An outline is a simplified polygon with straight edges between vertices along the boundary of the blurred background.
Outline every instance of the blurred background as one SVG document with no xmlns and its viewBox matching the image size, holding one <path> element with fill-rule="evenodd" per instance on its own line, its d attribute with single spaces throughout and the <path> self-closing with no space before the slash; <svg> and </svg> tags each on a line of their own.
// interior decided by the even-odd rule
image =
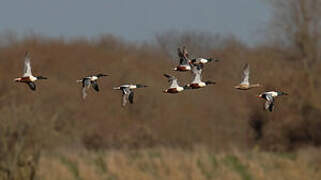
<svg viewBox="0 0 321 180">
<path fill-rule="evenodd" d="M 26 2 L 3 2 L 0 8 L 0 142 L 0 178 L 5 179 L 233 179 L 267 179 L 273 177 L 283 179 L 316 179 L 320 178 L 321 110 L 320 52 L 321 40 L 321 0 L 268 0 L 256 1 L 252 0 L 234 1 L 230 0 L 176 1 L 125 0 L 95 1 L 47 1 L 33 0 Z M 216 85 L 175 95 L 161 93 L 169 85 L 163 73 L 175 74 L 181 85 L 191 82 L 192 74 L 171 71 L 178 63 L 176 49 L 185 45 L 192 57 L 219 57 L 220 62 L 206 64 L 202 79 L 216 81 Z M 27 85 L 14 83 L 13 79 L 22 74 L 25 50 L 31 53 L 32 74 L 46 76 L 49 80 L 37 82 L 37 91 L 31 91 Z M 90 91 L 86 101 L 81 99 L 81 86 L 75 80 L 94 73 L 106 73 L 112 75 L 99 80 L 100 92 Z M 121 92 L 111 89 L 124 83 L 143 83 L 150 87 L 135 91 L 135 104 L 121 108 Z M 266 90 L 280 90 L 290 94 L 276 100 L 275 110 L 271 113 L 263 110 L 264 101 L 254 96 Z M 250 82 L 263 84 L 262 88 L 240 91 L 233 89 L 242 79 L 242 66 L 248 62 L 251 67 Z"/>
</svg>

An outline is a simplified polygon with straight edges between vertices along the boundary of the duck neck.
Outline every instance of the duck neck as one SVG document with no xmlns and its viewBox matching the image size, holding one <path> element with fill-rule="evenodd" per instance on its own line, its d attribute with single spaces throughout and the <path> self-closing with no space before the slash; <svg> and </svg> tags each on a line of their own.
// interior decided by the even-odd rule
<svg viewBox="0 0 321 180">
<path fill-rule="evenodd" d="M 206 81 L 205 84 L 208 85 L 212 85 L 216 84 L 216 82 L 210 81 Z"/>
<path fill-rule="evenodd" d="M 36 80 L 48 79 L 46 77 L 40 76 L 35 77 L 38 79 Z"/>
<path fill-rule="evenodd" d="M 192 89 L 192 87 L 188 84 L 184 86 L 183 87 L 184 90 Z"/>
<path fill-rule="evenodd" d="M 251 88 L 260 87 L 262 85 L 258 84 L 251 84 L 250 86 Z"/>
</svg>

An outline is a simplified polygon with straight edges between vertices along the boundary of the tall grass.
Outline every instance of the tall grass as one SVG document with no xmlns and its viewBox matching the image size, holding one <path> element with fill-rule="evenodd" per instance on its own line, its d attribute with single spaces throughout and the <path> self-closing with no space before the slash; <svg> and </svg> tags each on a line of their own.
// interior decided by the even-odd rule
<svg viewBox="0 0 321 180">
<path fill-rule="evenodd" d="M 206 149 L 200 147 L 193 150 L 187 150 L 168 148 L 159 148 L 135 150 L 126 150 L 108 151 L 102 156 L 96 152 L 89 151 L 83 152 L 73 153 L 66 151 L 61 151 L 59 155 L 65 159 L 63 162 L 56 156 L 49 155 L 43 156 L 39 165 L 39 178 L 48 180 L 63 179 L 68 179 L 68 173 L 65 174 L 66 168 L 69 173 L 74 175 L 74 179 L 120 179 L 172 179 L 180 180 L 193 179 L 197 180 L 202 179 L 206 180 L 211 179 L 238 179 L 242 180 L 261 179 L 321 179 L 321 173 L 317 170 L 321 168 L 320 159 L 320 149 L 312 148 L 300 151 L 296 153 L 297 159 L 285 158 L 274 153 L 254 151 L 248 152 L 234 151 L 228 152 L 214 153 Z M 102 168 L 90 162 L 96 161 L 97 155 L 101 157 L 99 164 L 103 163 L 104 173 L 97 173 L 97 170 Z M 310 153 L 311 158 L 307 159 L 306 155 Z M 48 171 L 47 168 L 52 168 L 56 171 Z M 79 165 L 75 169 L 75 161 Z M 157 154 L 157 156 L 150 156 L 150 154 Z M 73 159 L 73 161 L 65 161 L 67 159 Z M 53 162 L 55 166 L 48 166 Z M 54 177 L 53 174 L 59 174 Z"/>
</svg>

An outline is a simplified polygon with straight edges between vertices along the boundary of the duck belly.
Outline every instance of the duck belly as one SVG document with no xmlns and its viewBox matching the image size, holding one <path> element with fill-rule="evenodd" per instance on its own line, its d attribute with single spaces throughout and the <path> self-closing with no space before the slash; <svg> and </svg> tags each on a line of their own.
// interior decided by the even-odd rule
<svg viewBox="0 0 321 180">
<path fill-rule="evenodd" d="M 30 77 L 20 77 L 22 78 L 17 78 L 16 82 L 23 82 L 24 83 L 31 82 L 31 81 Z"/>
<path fill-rule="evenodd" d="M 170 88 L 165 91 L 168 93 L 179 93 L 180 91 L 179 92 L 177 88 Z"/>
<path fill-rule="evenodd" d="M 207 85 L 203 82 L 199 82 L 201 83 L 193 83 L 189 86 L 192 87 L 194 89 L 202 88 L 206 86 Z"/>
<path fill-rule="evenodd" d="M 191 70 L 190 66 L 177 66 L 177 71 L 190 71 Z"/>
<path fill-rule="evenodd" d="M 246 90 L 250 89 L 249 85 L 245 84 L 240 84 L 237 88 L 237 89 L 242 90 Z"/>
<path fill-rule="evenodd" d="M 191 86 L 190 87 L 194 89 L 202 88 L 202 86 L 198 83 L 193 83 L 189 85 Z"/>
</svg>

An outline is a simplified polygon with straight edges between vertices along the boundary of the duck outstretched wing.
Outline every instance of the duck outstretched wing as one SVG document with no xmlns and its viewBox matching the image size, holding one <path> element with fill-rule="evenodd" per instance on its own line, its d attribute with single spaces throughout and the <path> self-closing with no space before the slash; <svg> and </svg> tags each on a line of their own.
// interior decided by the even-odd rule
<svg viewBox="0 0 321 180">
<path fill-rule="evenodd" d="M 192 82 L 195 83 L 200 83 L 201 81 L 201 77 L 203 66 L 202 64 L 196 64 L 198 65 L 193 65 L 192 69 L 193 77 Z"/>
<path fill-rule="evenodd" d="M 33 82 L 29 82 L 27 83 L 30 89 L 34 91 L 36 90 L 36 84 Z"/>
<path fill-rule="evenodd" d="M 91 81 L 92 88 L 94 89 L 98 92 L 99 91 L 99 87 L 97 81 Z"/>
<path fill-rule="evenodd" d="M 124 107 L 127 103 L 129 99 L 130 103 L 133 103 L 130 101 L 133 101 L 133 94 L 132 97 L 130 97 L 131 95 L 129 94 L 133 93 L 130 89 L 129 87 L 125 87 L 127 88 L 122 88 L 123 95 L 122 96 L 122 107 Z"/>
<path fill-rule="evenodd" d="M 178 86 L 177 78 L 174 76 L 166 74 L 163 75 L 168 78 L 168 82 L 170 83 L 170 88 L 177 88 Z"/>
<path fill-rule="evenodd" d="M 29 52 L 26 52 L 24 58 L 24 64 L 23 77 L 27 77 L 32 75 L 31 68 L 30 59 Z"/>
<path fill-rule="evenodd" d="M 249 85 L 250 84 L 249 81 L 250 68 L 249 64 L 245 64 L 243 70 L 243 78 L 241 82 L 241 84 L 245 84 Z"/>
<path fill-rule="evenodd" d="M 135 92 L 131 91 L 128 97 L 129 102 L 132 104 L 133 104 L 134 97 L 134 93 Z"/>
<path fill-rule="evenodd" d="M 89 89 L 90 85 L 90 79 L 88 78 L 83 78 L 82 83 L 82 97 L 84 100 L 87 96 L 87 90 Z"/>
</svg>

